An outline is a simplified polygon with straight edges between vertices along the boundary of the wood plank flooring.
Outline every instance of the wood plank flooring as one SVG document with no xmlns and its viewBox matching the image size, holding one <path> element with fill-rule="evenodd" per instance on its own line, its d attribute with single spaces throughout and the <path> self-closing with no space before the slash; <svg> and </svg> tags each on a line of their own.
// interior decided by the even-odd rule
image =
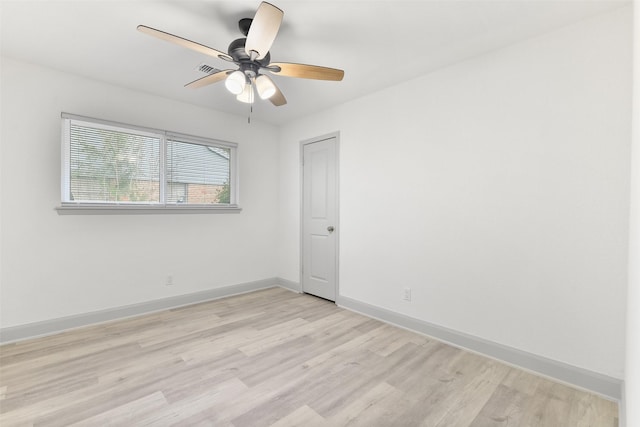
<svg viewBox="0 0 640 427">
<path fill-rule="evenodd" d="M 278 288 L 274 288 L 191 306 L 93 326 L 0 347 L 0 426 L 268 426 L 277 427 L 300 426 L 446 426 L 483 427 L 487 426 L 612 427 L 617 425 L 617 404 L 588 393 L 562 385 L 500 363 L 339 308 L 330 302 Z"/>
</svg>

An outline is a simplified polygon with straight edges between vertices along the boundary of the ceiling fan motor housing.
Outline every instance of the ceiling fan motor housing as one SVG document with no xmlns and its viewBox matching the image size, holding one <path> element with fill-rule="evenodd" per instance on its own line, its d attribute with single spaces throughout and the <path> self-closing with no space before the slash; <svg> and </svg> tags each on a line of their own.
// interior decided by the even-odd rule
<svg viewBox="0 0 640 427">
<path fill-rule="evenodd" d="M 252 18 L 244 18 L 239 20 L 238 25 L 239 28 L 242 34 L 246 37 L 248 34 L 251 24 L 253 20 Z"/>
<path fill-rule="evenodd" d="M 264 58 L 260 59 L 251 60 L 245 49 L 246 38 L 240 38 L 231 42 L 228 48 L 228 54 L 232 57 L 234 62 L 239 65 L 240 70 L 244 72 L 247 77 L 252 78 L 256 77 L 259 73 L 260 68 L 269 66 L 270 60 L 270 53 L 267 53 Z"/>
</svg>

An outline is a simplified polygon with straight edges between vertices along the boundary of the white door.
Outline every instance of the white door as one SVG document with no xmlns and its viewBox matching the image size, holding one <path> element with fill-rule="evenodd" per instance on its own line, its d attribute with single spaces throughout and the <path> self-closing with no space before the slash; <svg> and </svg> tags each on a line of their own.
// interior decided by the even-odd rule
<svg viewBox="0 0 640 427">
<path fill-rule="evenodd" d="M 336 136 L 303 144 L 303 176 L 302 239 L 302 288 L 303 292 L 334 301 L 337 293 L 337 252 L 338 239 L 337 216 L 337 140 Z"/>
</svg>

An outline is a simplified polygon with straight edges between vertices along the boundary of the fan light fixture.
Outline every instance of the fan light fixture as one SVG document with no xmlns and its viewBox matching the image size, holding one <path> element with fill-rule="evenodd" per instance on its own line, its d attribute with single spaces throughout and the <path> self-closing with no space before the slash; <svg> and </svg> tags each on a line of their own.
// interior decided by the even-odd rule
<svg viewBox="0 0 640 427">
<path fill-rule="evenodd" d="M 243 91 L 239 94 L 236 97 L 238 101 L 250 104 L 254 104 L 254 96 L 253 85 L 250 83 L 248 83 L 244 85 Z"/>
<path fill-rule="evenodd" d="M 236 95 L 240 95 L 245 88 L 246 83 L 246 79 L 245 75 L 242 71 L 238 70 L 232 73 L 226 78 L 225 83 L 226 88 L 232 93 Z"/>
<path fill-rule="evenodd" d="M 255 80 L 256 88 L 261 99 L 265 100 L 271 98 L 276 92 L 276 87 L 272 80 L 266 75 L 259 75 Z"/>
<path fill-rule="evenodd" d="M 224 81 L 227 89 L 240 101 L 253 104 L 256 90 L 260 98 L 269 100 L 272 105 L 279 107 L 287 104 L 286 98 L 269 75 L 317 80 L 340 81 L 344 78 L 344 70 L 326 67 L 288 62 L 271 62 L 270 50 L 281 26 L 284 12 L 272 4 L 262 0 L 253 18 L 241 18 L 237 25 L 244 37 L 233 40 L 224 52 L 160 30 L 139 24 L 136 28 L 143 33 L 215 58 L 235 64 L 239 68 L 231 69 L 210 69 L 209 74 L 186 84 L 185 87 L 198 88 Z"/>
</svg>

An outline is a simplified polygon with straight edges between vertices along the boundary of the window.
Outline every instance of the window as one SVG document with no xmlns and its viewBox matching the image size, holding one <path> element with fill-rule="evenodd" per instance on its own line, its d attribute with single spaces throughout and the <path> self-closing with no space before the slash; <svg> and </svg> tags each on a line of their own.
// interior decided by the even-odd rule
<svg viewBox="0 0 640 427">
<path fill-rule="evenodd" d="M 75 209 L 114 210 L 143 210 L 198 211 L 205 210 L 238 211 L 235 180 L 236 144 L 158 130 L 142 128 L 63 114 L 63 159 L 62 204 L 59 210 Z"/>
</svg>

